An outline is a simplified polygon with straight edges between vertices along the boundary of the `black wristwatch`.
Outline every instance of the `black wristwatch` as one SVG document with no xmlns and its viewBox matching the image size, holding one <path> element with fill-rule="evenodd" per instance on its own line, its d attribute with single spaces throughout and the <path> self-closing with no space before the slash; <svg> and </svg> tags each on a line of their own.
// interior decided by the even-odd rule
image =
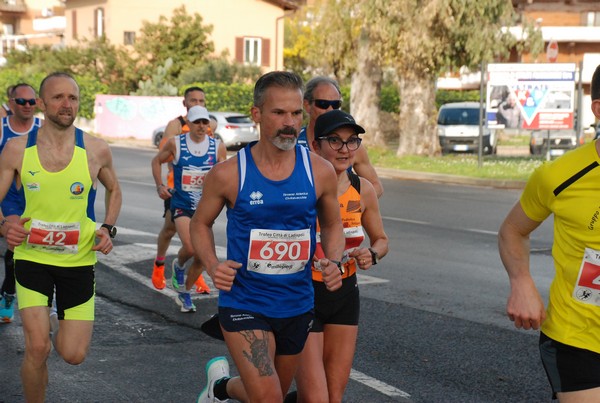
<svg viewBox="0 0 600 403">
<path fill-rule="evenodd" d="M 372 265 L 374 265 L 378 264 L 379 258 L 378 253 L 371 248 L 368 248 L 371 254 L 372 260 Z"/>
<path fill-rule="evenodd" d="M 101 226 L 101 228 L 106 228 L 111 239 L 114 239 L 117 233 L 117 229 L 115 226 L 104 223 Z"/>
</svg>

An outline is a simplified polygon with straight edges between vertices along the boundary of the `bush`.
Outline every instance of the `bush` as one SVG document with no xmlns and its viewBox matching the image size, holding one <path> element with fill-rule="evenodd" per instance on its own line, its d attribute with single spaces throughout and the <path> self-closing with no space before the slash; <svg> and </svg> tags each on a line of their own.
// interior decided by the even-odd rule
<svg viewBox="0 0 600 403">
<path fill-rule="evenodd" d="M 186 89 L 192 86 L 197 86 L 203 89 L 206 95 L 206 105 L 208 110 L 213 111 L 231 111 L 245 114 L 249 114 L 253 103 L 253 94 L 254 84 L 223 83 L 205 82 L 200 82 L 185 86 L 180 88 L 180 94 L 183 94 Z"/>
</svg>

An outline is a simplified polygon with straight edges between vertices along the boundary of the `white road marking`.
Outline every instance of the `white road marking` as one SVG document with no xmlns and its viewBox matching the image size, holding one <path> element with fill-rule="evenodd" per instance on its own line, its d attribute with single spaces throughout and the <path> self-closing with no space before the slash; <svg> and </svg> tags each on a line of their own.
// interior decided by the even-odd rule
<svg viewBox="0 0 600 403">
<path fill-rule="evenodd" d="M 383 216 L 382 219 L 392 221 L 401 222 L 413 224 L 433 227 L 435 225 L 429 222 L 405 219 L 394 217 Z M 480 234 L 492 235 L 497 236 L 499 232 L 495 231 L 484 230 L 478 229 L 464 228 L 458 229 L 468 232 Z"/>
<path fill-rule="evenodd" d="M 391 397 L 395 397 L 410 398 L 410 394 L 396 388 L 383 382 L 369 376 L 361 372 L 351 368 L 350 379 L 358 382 L 363 384 L 381 393 Z"/>
</svg>

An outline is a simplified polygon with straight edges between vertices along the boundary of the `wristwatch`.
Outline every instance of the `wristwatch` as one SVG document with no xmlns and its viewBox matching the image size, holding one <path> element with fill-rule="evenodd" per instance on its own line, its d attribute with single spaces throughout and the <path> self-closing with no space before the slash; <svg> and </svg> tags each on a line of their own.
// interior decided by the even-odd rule
<svg viewBox="0 0 600 403">
<path fill-rule="evenodd" d="M 101 226 L 101 228 L 106 228 L 111 239 L 114 239 L 117 233 L 117 228 L 114 226 L 109 224 L 103 223 Z"/>
<path fill-rule="evenodd" d="M 378 264 L 379 258 L 378 253 L 374 250 L 372 248 L 368 248 L 371 254 L 372 260 L 372 265 L 374 265 Z"/>
</svg>

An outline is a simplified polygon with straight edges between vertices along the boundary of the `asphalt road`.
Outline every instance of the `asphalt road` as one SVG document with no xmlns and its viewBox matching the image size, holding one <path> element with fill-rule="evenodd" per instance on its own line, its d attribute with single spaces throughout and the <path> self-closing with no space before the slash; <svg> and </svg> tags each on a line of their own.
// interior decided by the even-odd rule
<svg viewBox="0 0 600 403">
<path fill-rule="evenodd" d="M 361 302 L 361 322 L 356 356 L 345 402 L 541 402 L 550 400 L 550 391 L 538 357 L 536 332 L 516 331 L 503 313 L 509 284 L 496 251 L 496 231 L 501 221 L 518 196 L 519 191 L 486 186 L 452 185 L 412 177 L 408 180 L 395 178 L 383 179 L 386 192 L 381 201 L 384 224 L 390 240 L 390 252 L 380 265 L 360 276 Z M 114 147 L 115 162 L 124 191 L 124 204 L 119 222 L 119 233 L 114 253 L 100 259 L 97 269 L 97 320 L 89 356 L 82 365 L 74 367 L 64 363 L 53 352 L 49 361 L 50 379 L 47 402 L 153 402 L 194 401 L 205 384 L 204 365 L 211 357 L 228 354 L 224 344 L 205 335 L 199 330 L 200 324 L 216 311 L 216 293 L 206 296 L 194 295 L 198 313 L 180 314 L 173 290 L 155 291 L 149 280 L 155 248 L 155 236 L 161 223 L 161 201 L 156 197 L 149 166 L 154 150 L 136 150 Z M 0 326 L 0 402 L 23 402 L 18 373 L 22 352 L 22 328 L 18 314 L 13 324 Z M 545 298 L 552 273 L 549 249 L 551 242 L 551 223 L 546 223 L 532 236 L 532 270 Z M 223 253 L 225 219 L 221 216 L 215 225 L 218 252 Z M 100 192 L 97 199 L 97 215 L 102 218 L 102 196 Z M 179 243 L 174 241 L 169 254 L 169 263 Z M 401 177 L 400 173 L 380 172 L 384 176 Z"/>
</svg>

